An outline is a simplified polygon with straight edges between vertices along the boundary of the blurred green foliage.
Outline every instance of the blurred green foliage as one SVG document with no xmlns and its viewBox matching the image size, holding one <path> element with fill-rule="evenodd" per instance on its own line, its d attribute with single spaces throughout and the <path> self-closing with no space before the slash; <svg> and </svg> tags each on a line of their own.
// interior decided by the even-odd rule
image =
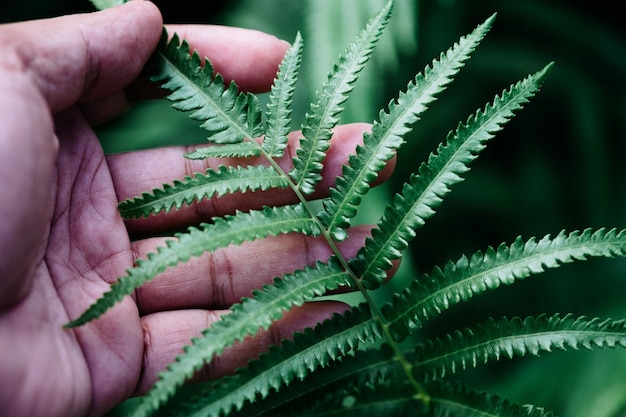
<svg viewBox="0 0 626 417">
<path fill-rule="evenodd" d="M 370 197 L 371 210 L 377 211 L 416 166 L 462 120 L 515 81 L 553 60 L 557 62 L 541 93 L 505 129 L 476 162 L 466 181 L 455 188 L 434 217 L 419 233 L 400 274 L 385 291 L 394 291 L 404 285 L 403 276 L 429 271 L 434 266 L 501 242 L 511 242 L 517 235 L 530 236 L 598 226 L 626 227 L 626 38 L 619 2 L 602 1 L 573 3 L 566 0 L 485 0 L 478 2 L 447 0 L 399 0 L 384 46 L 376 51 L 374 64 L 358 83 L 356 95 L 348 103 L 353 109 L 346 119 L 368 121 L 426 64 L 493 12 L 499 13 L 493 29 L 457 80 L 418 124 L 398 162 L 394 178 Z M 498 364 L 465 374 L 473 385 L 521 402 L 543 405 L 565 416 L 626 417 L 626 357 L 621 350 L 559 354 Z M 209 4 L 218 11 L 201 18 L 191 2 L 161 2 L 166 21 L 221 23 L 264 30 L 290 41 L 300 29 L 305 41 L 304 81 L 295 113 L 301 115 L 331 62 L 381 2 L 374 0 L 234 0 Z M 491 316 L 567 312 L 597 316 L 626 317 L 626 260 L 596 260 L 570 265 L 484 296 L 479 301 L 456 307 L 445 322 L 430 330 L 439 332 Z M 97 129 L 107 152 L 202 141 L 193 122 L 169 110 L 164 102 L 139 103 L 128 115 Z M 5 22 L 93 9 L 86 0 L 27 1 L 0 4 L 0 21 Z"/>
</svg>

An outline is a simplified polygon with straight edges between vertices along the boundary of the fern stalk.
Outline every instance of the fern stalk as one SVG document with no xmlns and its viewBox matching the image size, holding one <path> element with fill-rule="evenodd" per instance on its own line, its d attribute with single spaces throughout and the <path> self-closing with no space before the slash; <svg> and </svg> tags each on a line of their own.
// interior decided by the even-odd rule
<svg viewBox="0 0 626 417">
<path fill-rule="evenodd" d="M 304 194 L 310 194 L 313 190 L 312 186 L 321 178 L 314 167 L 319 163 L 315 161 L 315 155 L 325 147 L 315 150 L 316 143 L 323 143 L 330 138 L 330 127 L 339 120 L 334 118 L 341 110 L 340 106 L 348 92 L 352 90 L 351 84 L 355 81 L 356 76 L 363 68 L 389 20 L 393 4 L 391 0 L 369 23 L 346 54 L 347 58 L 340 58 L 340 62 L 335 71 L 329 75 L 329 79 L 320 98 L 324 105 L 314 104 L 313 114 L 308 117 L 308 125 L 303 128 L 304 137 L 298 155 L 294 160 L 294 169 L 288 175 L 293 181 L 288 181 L 290 187 L 309 212 L 312 220 L 318 225 L 322 235 L 346 273 L 350 276 L 352 282 L 367 301 L 375 319 L 383 330 L 385 337 L 395 353 L 396 359 L 416 392 L 416 396 L 426 404 L 428 403 L 428 395 L 419 382 L 415 380 L 411 371 L 411 365 L 400 348 L 395 342 L 381 312 L 376 303 L 339 250 L 332 234 L 323 224 L 317 215 L 307 203 Z M 260 150 L 274 168 L 279 172 L 284 172 L 265 149 Z M 343 68 L 345 62 L 349 62 L 352 67 Z M 308 175 L 299 175 L 298 172 L 306 172 Z M 315 132 L 312 137 L 310 132 L 312 128 Z M 304 158 L 303 162 L 303 155 L 309 155 Z M 479 38 L 483 35 L 475 35 Z"/>
</svg>

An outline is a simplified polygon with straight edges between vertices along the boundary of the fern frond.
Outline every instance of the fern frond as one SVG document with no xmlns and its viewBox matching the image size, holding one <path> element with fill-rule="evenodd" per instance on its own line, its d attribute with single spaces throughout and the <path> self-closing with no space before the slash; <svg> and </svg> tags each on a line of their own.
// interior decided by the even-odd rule
<svg viewBox="0 0 626 417">
<path fill-rule="evenodd" d="M 286 178 L 278 173 L 273 167 L 256 166 L 240 167 L 232 167 L 220 166 L 217 171 L 208 169 L 204 175 L 199 173 L 192 177 L 186 177 L 183 181 L 177 180 L 170 184 L 166 184 L 160 189 L 155 189 L 150 193 L 144 193 L 140 196 L 120 202 L 118 206 L 118 210 L 123 218 L 128 219 L 146 217 L 152 214 L 179 208 L 184 205 L 203 200 L 208 198 L 221 196 L 239 191 L 245 191 L 266 190 L 272 188 L 287 188 L 289 185 Z"/>
<path fill-rule="evenodd" d="M 443 417 L 543 417 L 554 417 L 554 413 L 543 408 L 529 405 L 523 405 L 512 403 L 498 396 L 475 392 L 461 385 L 449 383 L 436 383 L 427 385 L 428 392 L 431 396 L 431 415 Z"/>
<path fill-rule="evenodd" d="M 203 399 L 207 401 L 205 410 L 222 410 L 234 404 L 239 408 L 245 400 L 252 401 L 256 391 L 260 395 L 257 399 L 264 399 L 269 392 L 268 386 L 277 390 L 284 384 L 289 384 L 296 374 L 291 373 L 304 363 L 311 364 L 308 369 L 312 371 L 315 366 L 323 366 L 326 356 L 318 354 L 334 346 L 342 352 L 352 349 L 351 340 L 370 341 L 381 336 L 376 320 L 371 316 L 366 302 L 343 317 L 339 316 L 332 321 L 318 326 L 314 333 L 306 332 L 313 337 L 297 337 L 297 343 L 287 343 L 284 349 L 273 349 L 268 356 L 230 380 L 220 389 L 194 400 L 199 404 L 203 404 Z M 501 246 L 497 252 L 489 249 L 485 255 L 477 253 L 471 263 L 478 269 L 479 259 L 499 259 L 502 268 L 498 268 L 492 263 L 485 265 L 489 270 L 488 275 L 504 278 L 508 270 L 527 270 L 528 274 L 543 272 L 545 264 L 555 268 L 562 263 L 585 259 L 591 256 L 612 256 L 625 253 L 626 247 L 626 236 L 613 231 L 607 232 L 601 229 L 593 234 L 589 229 L 581 234 L 574 232 L 567 236 L 563 232 L 553 239 L 546 236 L 538 242 L 532 239 L 524 243 L 519 237 L 511 247 Z M 350 358 L 335 367 L 343 367 L 342 371 L 321 371 L 320 377 L 308 376 L 306 385 L 317 389 L 367 371 L 382 369 L 393 365 L 392 354 L 369 351 L 355 356 L 361 359 L 351 366 Z M 407 301 L 404 296 L 394 299 L 394 314 L 387 308 L 386 315 L 392 329 L 409 329 L 414 322 L 413 301 Z M 424 367 L 428 357 L 423 348 L 415 355 L 419 361 L 415 366 Z M 466 284 L 468 288 L 484 285 L 473 281 Z M 608 344 L 614 343 L 609 333 L 604 340 Z M 420 293 L 412 300 L 420 300 L 427 295 Z M 398 330 L 394 334 L 401 340 L 408 330 L 404 330 L 400 338 Z M 470 352 L 470 347 L 466 346 L 459 352 Z M 434 351 L 441 352 L 440 343 Z M 300 380 L 306 373 L 297 374 Z M 569 317 L 561 323 L 567 323 Z M 614 323 L 615 329 L 620 323 Z M 594 339 L 598 344 L 600 339 Z M 586 342 L 581 338 L 580 343 Z"/>
<path fill-rule="evenodd" d="M 592 229 L 586 229 L 581 233 L 576 231 L 566 235 L 563 231 L 553 238 L 548 235 L 539 240 L 532 238 L 525 242 L 519 237 L 509 246 L 502 244 L 496 250 L 489 248 L 483 253 L 477 252 L 469 259 L 463 255 L 456 263 L 450 262 L 443 269 L 435 268 L 432 273 L 414 281 L 412 285 L 394 298 L 392 305 L 385 306 L 384 313 L 394 334 L 402 340 L 410 331 L 421 327 L 422 322 L 439 315 L 451 306 L 502 285 L 508 285 L 528 277 L 576 260 L 584 260 L 591 257 L 610 257 L 626 255 L 626 231 L 598 229 L 595 233 Z"/>
<path fill-rule="evenodd" d="M 361 384 L 357 386 L 345 387 L 327 392 L 312 399 L 302 400 L 294 404 L 290 404 L 285 413 L 275 413 L 273 415 L 295 417 L 305 416 L 314 417 L 330 417 L 334 416 L 343 417 L 364 417 L 368 416 L 375 417 L 395 417 L 424 415 L 423 404 L 414 397 L 415 393 L 412 386 L 401 379 L 393 380 L 379 380 L 374 384 Z"/>
<path fill-rule="evenodd" d="M 510 358 L 530 355 L 539 356 L 541 352 L 550 352 L 554 350 L 605 348 L 626 347 L 626 322 L 622 320 L 616 321 L 612 320 L 588 319 L 584 317 L 576 318 L 570 314 L 563 317 L 556 315 L 550 317 L 543 315 L 535 317 L 507 319 L 503 318 L 497 321 L 490 319 L 484 324 L 429 341 L 416 347 L 415 354 L 417 361 L 414 369 L 429 378 L 442 378 L 449 374 L 453 374 L 460 370 L 477 367 L 491 361 L 497 361 L 502 357 Z"/>
<path fill-rule="evenodd" d="M 281 63 L 277 76 L 272 87 L 267 108 L 267 117 L 268 117 L 266 133 L 262 143 L 262 147 L 265 153 L 273 157 L 278 157 L 282 156 L 286 148 L 290 129 L 291 106 L 302 55 L 303 42 L 299 31 L 293 44 L 287 52 Z"/>
<path fill-rule="evenodd" d="M 267 398 L 245 406 L 237 415 L 243 415 L 251 417 L 282 415 L 296 404 L 308 404 L 312 406 L 321 398 L 330 394 L 368 385 L 374 385 L 379 381 L 407 381 L 394 359 L 394 354 L 388 345 L 384 344 L 379 348 L 365 350 L 359 349 L 335 362 L 330 366 L 319 369 L 301 381 L 293 381 L 289 387 L 277 393 L 271 393 Z M 413 387 L 413 396 L 415 392 Z"/>
<path fill-rule="evenodd" d="M 312 417 L 351 416 L 395 417 L 408 416 L 469 417 L 554 417 L 553 413 L 539 407 L 515 404 L 498 396 L 474 392 L 461 385 L 455 384 L 431 384 L 426 387 L 431 395 L 430 409 L 426 410 L 423 404 L 413 398 L 414 393 L 409 385 L 397 380 L 379 380 L 372 384 L 362 384 L 349 390 L 340 388 L 334 392 L 330 392 L 315 402 L 309 401 L 291 405 L 286 413 L 274 414 L 282 416 L 308 416 Z"/>
<path fill-rule="evenodd" d="M 392 267 L 391 261 L 399 258 L 411 239 L 415 236 L 415 230 L 422 226 L 428 218 L 435 213 L 434 209 L 441 204 L 443 197 L 448 194 L 452 185 L 462 181 L 462 175 L 469 170 L 469 165 L 485 147 L 485 143 L 489 140 L 514 116 L 514 112 L 522 107 L 537 92 L 551 65 L 515 84 L 482 110 L 471 116 L 465 124 L 460 124 L 456 131 L 448 135 L 447 142 L 439 146 L 436 153 L 430 155 L 428 162 L 421 165 L 417 175 L 412 175 L 409 182 L 405 184 L 401 194 L 396 195 L 392 203 L 388 205 L 382 218 L 356 259 L 351 265 L 367 287 L 374 288 L 380 285 L 386 277 L 385 271 Z"/>
<path fill-rule="evenodd" d="M 343 315 L 336 314 L 333 318 L 325 321 L 312 329 L 306 329 L 301 333 L 295 333 L 292 340 L 286 340 L 279 346 L 272 347 L 269 352 L 260 356 L 258 360 L 250 362 L 246 368 L 238 370 L 236 374 L 207 385 L 205 389 L 199 390 L 191 397 L 183 395 L 181 399 L 174 397 L 171 402 L 171 409 L 185 409 L 189 403 L 193 403 L 193 408 L 198 415 L 216 417 L 233 409 L 240 410 L 246 402 L 258 401 L 267 397 L 272 391 L 277 392 L 286 385 L 290 385 L 295 380 L 301 380 L 319 368 L 323 368 L 342 357 L 349 352 L 355 350 L 360 343 L 373 342 L 382 336 L 380 329 L 375 326 L 375 322 L 366 318 L 371 316 L 368 305 L 364 303 L 361 307 L 347 312 Z"/>
<path fill-rule="evenodd" d="M 318 216 L 338 241 L 346 237 L 345 229 L 350 225 L 350 220 L 355 216 L 362 197 L 369 191 L 371 183 L 385 164 L 405 142 L 404 136 L 410 132 L 412 126 L 427 109 L 429 104 L 436 99 L 436 95 L 443 91 L 463 66 L 490 28 L 495 18 L 494 14 L 468 35 L 463 37 L 444 54 L 434 61 L 408 85 L 406 91 L 401 93 L 397 99 L 389 103 L 389 112 L 381 111 L 379 115 L 379 121 L 374 122 L 371 133 L 364 133 L 364 145 L 357 147 L 356 154 L 350 157 L 348 165 L 344 165 L 342 175 L 337 180 L 335 187 L 330 191 L 330 198 L 324 201 L 324 209 Z"/>
<path fill-rule="evenodd" d="M 350 284 L 350 276 L 342 269 L 341 265 L 334 257 L 325 264 L 321 263 L 275 280 L 274 285 L 267 285 L 253 292 L 254 298 L 246 298 L 239 304 L 234 305 L 231 309 L 231 313 L 223 316 L 204 331 L 201 337 L 192 339 L 192 344 L 186 347 L 183 354 L 177 357 L 175 362 L 171 363 L 166 371 L 162 372 L 152 389 L 143 399 L 133 415 L 135 417 L 147 415 L 169 399 L 181 385 L 205 364 L 228 347 L 248 336 L 256 334 L 259 329 L 266 329 L 290 309 L 338 287 Z"/>
<path fill-rule="evenodd" d="M 271 395 L 267 400 L 259 401 L 254 404 L 254 412 L 250 412 L 253 407 L 246 407 L 245 412 L 237 414 L 257 417 L 261 416 L 290 415 L 286 410 L 302 410 L 303 415 L 308 415 L 306 409 L 323 410 L 325 402 L 337 398 L 336 393 L 348 396 L 353 395 L 366 387 L 385 390 L 390 384 L 395 387 L 396 397 L 393 393 L 388 394 L 392 400 L 388 405 L 397 404 L 393 409 L 393 413 L 403 413 L 409 405 L 413 414 L 423 405 L 419 400 L 409 404 L 408 399 L 415 400 L 415 391 L 405 380 L 393 358 L 393 354 L 386 344 L 382 348 L 356 351 L 354 355 L 347 356 L 330 367 L 319 370 L 300 382 L 294 382 L 290 389 L 281 391 L 278 395 Z M 430 412 L 422 415 L 453 416 L 495 416 L 510 417 L 531 416 L 536 417 L 553 415 L 540 408 L 513 404 L 496 396 L 475 393 L 445 380 L 437 380 L 425 384 L 425 389 L 428 393 Z M 327 410 L 334 407 L 330 404 L 326 403 Z M 406 399 L 405 406 L 400 406 L 403 402 L 402 398 Z M 417 362 L 419 354 L 413 359 Z"/>
<path fill-rule="evenodd" d="M 66 327 L 74 327 L 82 325 L 99 317 L 124 297 L 133 293 L 136 288 L 153 279 L 157 274 L 188 260 L 192 257 L 230 245 L 285 233 L 296 232 L 315 236 L 321 233 L 317 224 L 310 217 L 301 203 L 293 206 L 284 206 L 251 211 L 247 213 L 238 212 L 234 215 L 221 218 L 215 218 L 213 224 L 204 224 L 199 228 L 191 227 L 187 233 L 176 234 L 177 240 L 168 240 L 164 246 L 149 254 L 146 259 L 137 260 L 137 266 L 127 270 L 127 275 L 118 279 L 103 296 L 94 303 L 78 318 L 66 325 Z"/>
<path fill-rule="evenodd" d="M 303 136 L 300 141 L 300 147 L 293 161 L 294 165 L 290 175 L 300 190 L 305 194 L 312 194 L 315 186 L 321 179 L 322 162 L 329 147 L 329 141 L 332 135 L 331 129 L 338 123 L 340 113 L 343 109 L 343 104 L 352 90 L 358 75 L 364 67 L 390 18 L 393 0 L 390 0 L 382 11 L 369 21 L 366 27 L 349 47 L 332 70 L 322 88 L 316 96 L 316 100 L 311 106 L 310 112 L 306 114 L 306 120 L 302 129 Z"/>
<path fill-rule="evenodd" d="M 207 60 L 200 57 L 197 52 L 190 53 L 190 49 L 186 40 L 181 43 L 177 35 L 173 35 L 171 41 L 167 43 L 167 34 L 164 28 L 161 41 L 150 62 L 152 76 L 151 81 L 161 83 L 161 87 L 170 91 L 167 97 L 175 109 L 190 113 L 189 117 L 200 122 L 202 128 L 209 132 L 209 141 L 216 143 L 237 143 L 246 139 L 251 140 L 263 133 L 260 104 L 254 94 L 240 93 L 236 85 L 232 82 L 226 90 L 221 74 L 214 75 L 213 65 Z"/>
<path fill-rule="evenodd" d="M 254 142 L 241 142 L 233 144 L 213 145 L 200 148 L 190 153 L 184 154 L 185 158 L 193 160 L 200 160 L 210 158 L 226 158 L 233 157 L 244 158 L 256 156 L 261 156 L 261 148 Z"/>
</svg>

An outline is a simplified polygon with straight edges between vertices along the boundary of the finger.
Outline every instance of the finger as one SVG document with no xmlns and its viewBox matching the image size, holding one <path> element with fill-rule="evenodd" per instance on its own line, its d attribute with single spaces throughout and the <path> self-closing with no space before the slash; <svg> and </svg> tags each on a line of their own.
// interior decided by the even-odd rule
<svg viewBox="0 0 626 417">
<path fill-rule="evenodd" d="M 252 291 L 272 282 L 275 277 L 314 265 L 316 261 L 327 261 L 333 252 L 325 240 L 319 237 L 315 238 L 293 233 L 245 243 L 238 246 L 232 246 L 194 258 L 185 263 L 166 271 L 136 290 L 136 302 L 141 314 L 177 309 L 201 308 L 222 309 L 240 301 L 242 297 L 249 297 Z M 370 233 L 370 226 L 362 226 L 350 228 L 350 238 L 337 244 L 344 258 L 353 258 Z M 158 246 L 163 246 L 166 238 L 152 238 L 133 243 L 133 251 L 139 258 L 145 258 L 149 252 L 154 252 Z"/>
<path fill-rule="evenodd" d="M 168 25 L 167 29 L 170 34 L 177 32 L 180 38 L 188 40 L 192 49 L 196 50 L 201 57 L 208 57 L 214 66 L 214 70 L 223 76 L 227 84 L 234 80 L 242 90 L 253 92 L 264 92 L 269 90 L 281 61 L 289 46 L 287 42 L 265 33 L 253 30 L 222 26 L 200 25 Z"/>
<path fill-rule="evenodd" d="M 159 10 L 149 1 L 132 1 L 122 6 L 90 14 L 65 16 L 57 18 L 6 25 L 0 33 L 4 53 L 8 51 L 15 56 L 18 69 L 28 75 L 49 105 L 53 113 L 58 113 L 81 100 L 88 101 L 110 96 L 128 86 L 138 75 L 157 44 L 161 34 L 162 22 Z"/>
<path fill-rule="evenodd" d="M 202 330 L 209 327 L 226 311 L 181 310 L 151 314 L 142 318 L 142 325 L 144 332 L 144 358 L 143 371 L 138 386 L 136 395 L 144 394 L 157 379 L 157 374 L 166 369 L 167 365 L 183 352 L 183 347 L 189 344 L 190 338 L 200 336 Z M 279 344 L 281 340 L 290 338 L 293 332 L 312 326 L 330 317 L 332 313 L 345 311 L 348 307 L 343 304 L 335 302 L 317 302 L 307 304 L 287 312 L 283 318 L 272 325 L 269 330 L 260 332 L 255 336 L 235 345 L 213 360 L 192 379 L 195 381 L 213 379 L 233 373 L 235 369 L 245 366 L 249 360 L 253 359 L 273 345 Z"/>
<path fill-rule="evenodd" d="M 175 179 L 180 179 L 198 172 L 205 172 L 208 167 L 214 169 L 219 165 L 268 164 L 263 158 L 251 158 L 244 161 L 232 159 L 207 159 L 203 161 L 190 161 L 182 156 L 189 148 L 174 147 L 163 149 L 141 151 L 108 156 L 108 160 L 119 200 L 130 198 L 159 187 L 164 183 L 170 183 Z M 264 191 L 236 193 L 218 198 L 210 198 L 176 210 L 143 219 L 127 221 L 127 228 L 132 235 L 140 236 L 152 233 L 158 233 L 179 228 L 238 210 L 258 209 L 267 204 L 278 205 L 290 204 L 298 201 L 291 189 L 273 189 Z M 333 186 L 350 154 L 354 152 L 356 145 L 362 143 L 362 133 L 371 127 L 366 124 L 341 125 L 335 129 L 330 148 L 327 153 L 322 172 L 323 179 L 311 199 L 327 196 L 329 187 Z M 299 132 L 291 135 L 285 157 L 278 160 L 283 170 L 290 171 L 297 147 Z M 382 181 L 388 177 L 393 169 L 394 161 L 390 161 L 388 165 L 379 175 L 378 182 Z"/>
<path fill-rule="evenodd" d="M 214 66 L 214 71 L 224 76 L 225 86 L 234 80 L 243 91 L 258 92 L 268 91 L 276 75 L 278 67 L 289 45 L 288 43 L 268 34 L 252 30 L 210 25 L 171 25 L 167 27 L 170 34 L 177 33 L 190 44 L 190 49 L 197 51 L 200 56 L 208 58 Z M 132 100 L 162 98 L 165 93 L 149 80 L 147 76 L 140 76 L 124 90 L 119 90 L 108 96 L 82 103 L 81 109 L 91 124 L 99 124 L 119 116 L 130 108 Z"/>
</svg>

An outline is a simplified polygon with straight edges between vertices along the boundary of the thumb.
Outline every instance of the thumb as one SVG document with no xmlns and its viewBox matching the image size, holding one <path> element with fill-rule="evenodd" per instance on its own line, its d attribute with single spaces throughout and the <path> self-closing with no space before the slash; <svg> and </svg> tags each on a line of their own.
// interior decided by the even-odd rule
<svg viewBox="0 0 626 417">
<path fill-rule="evenodd" d="M 79 100 L 106 96 L 125 87 L 135 78 L 157 44 L 161 34 L 161 17 L 155 6 L 148 2 L 134 1 L 122 6 L 101 12 L 28 22 L 0 25 L 0 92 L 0 178 L 4 178 L 0 186 L 0 252 L 4 254 L 0 266 L 0 309 L 13 305 L 28 293 L 37 266 L 42 259 L 54 206 L 55 164 L 58 148 L 52 115 L 70 107 Z"/>
<path fill-rule="evenodd" d="M 0 43 L 13 53 L 20 69 L 30 76 L 48 104 L 53 114 L 62 111 L 82 99 L 89 100 L 107 96 L 124 88 L 136 78 L 160 39 L 162 24 L 160 12 L 153 3 L 146 1 L 132 1 L 121 6 L 94 13 L 61 17 L 6 25 L 0 32 Z"/>
</svg>

